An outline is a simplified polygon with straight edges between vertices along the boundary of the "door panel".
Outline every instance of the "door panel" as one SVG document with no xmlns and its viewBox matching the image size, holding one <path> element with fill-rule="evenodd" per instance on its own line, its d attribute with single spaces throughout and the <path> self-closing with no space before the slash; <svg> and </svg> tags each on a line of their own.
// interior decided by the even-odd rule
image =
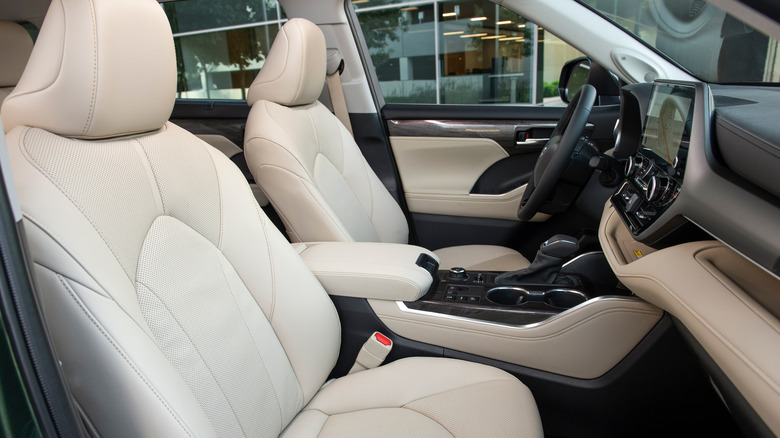
<svg viewBox="0 0 780 438">
<path fill-rule="evenodd" d="M 492 139 L 482 138 L 413 137 L 391 136 L 390 141 L 399 169 L 407 199 L 413 194 L 429 194 L 468 195 L 481 174 L 499 160 L 508 157 L 508 153 Z"/>
<path fill-rule="evenodd" d="M 396 161 L 409 210 L 414 213 L 517 221 L 517 211 L 533 166 L 564 108 L 526 107 L 414 105 L 388 105 L 384 108 L 392 148 Z"/>
<path fill-rule="evenodd" d="M 517 221 L 517 210 L 539 154 L 563 112 L 564 107 L 523 106 L 429 105 L 386 104 L 383 111 L 406 202 L 418 233 L 419 243 L 433 247 L 472 243 L 490 243 L 520 248 L 530 235 L 540 234 L 540 240 L 558 232 L 578 233 L 578 228 L 562 230 L 559 225 L 544 226 Z M 595 107 L 586 134 L 603 149 L 612 144 L 612 130 L 620 107 Z M 542 214 L 535 216 L 534 222 L 545 222 L 550 216 Z M 483 231 L 479 240 L 473 240 L 475 227 Z M 528 247 L 534 249 L 539 245 L 533 241 Z"/>
</svg>

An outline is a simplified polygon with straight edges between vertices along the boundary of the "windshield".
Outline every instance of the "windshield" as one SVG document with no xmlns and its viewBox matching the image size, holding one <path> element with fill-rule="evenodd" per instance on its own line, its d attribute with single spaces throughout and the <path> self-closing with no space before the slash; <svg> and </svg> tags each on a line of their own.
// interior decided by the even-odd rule
<svg viewBox="0 0 780 438">
<path fill-rule="evenodd" d="M 752 82 L 757 83 L 780 82 L 780 53 L 777 40 L 769 37 L 704 0 L 577 0 L 627 31 L 677 64 L 702 81 L 718 83 Z"/>
</svg>

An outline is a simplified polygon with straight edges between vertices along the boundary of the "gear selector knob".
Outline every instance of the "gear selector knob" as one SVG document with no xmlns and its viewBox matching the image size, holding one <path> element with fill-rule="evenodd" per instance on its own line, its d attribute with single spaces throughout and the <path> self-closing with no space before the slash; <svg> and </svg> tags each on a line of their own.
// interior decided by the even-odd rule
<svg viewBox="0 0 780 438">
<path fill-rule="evenodd" d="M 499 284 L 518 284 L 522 282 L 531 283 L 552 283 L 555 279 L 566 259 L 576 253 L 579 249 L 579 243 L 576 238 L 562 234 L 557 234 L 542 243 L 531 265 L 524 269 L 516 271 L 507 272 L 500 274 L 496 277 L 495 282 Z"/>
<path fill-rule="evenodd" d="M 558 234 L 553 236 L 541 244 L 539 251 L 546 255 L 558 258 L 566 258 L 576 253 L 579 249 L 579 243 L 576 238 L 563 234 Z"/>
</svg>

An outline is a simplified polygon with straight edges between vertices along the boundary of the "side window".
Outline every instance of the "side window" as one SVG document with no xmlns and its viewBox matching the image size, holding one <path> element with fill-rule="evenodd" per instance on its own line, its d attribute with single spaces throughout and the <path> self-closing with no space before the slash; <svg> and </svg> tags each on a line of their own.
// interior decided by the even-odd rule
<svg viewBox="0 0 780 438">
<path fill-rule="evenodd" d="M 351 0 L 367 43 L 385 101 L 389 103 L 493 104 L 561 104 L 557 89 L 560 70 L 566 61 L 581 56 L 581 53 L 542 28 L 511 11 L 487 0 L 439 0 L 428 2 L 405 0 Z"/>
<path fill-rule="evenodd" d="M 245 99 L 247 90 L 265 61 L 265 57 L 280 27 L 287 20 L 276 0 L 190 0 L 178 2 L 166 2 L 163 6 L 173 31 L 177 61 L 178 78 L 177 83 L 177 97 L 185 99 Z"/>
</svg>

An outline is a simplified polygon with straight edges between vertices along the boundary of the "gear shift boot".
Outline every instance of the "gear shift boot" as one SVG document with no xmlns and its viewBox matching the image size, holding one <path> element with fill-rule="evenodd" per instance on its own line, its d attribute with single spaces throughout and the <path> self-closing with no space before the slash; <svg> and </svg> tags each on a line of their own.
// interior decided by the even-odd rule
<svg viewBox="0 0 780 438">
<path fill-rule="evenodd" d="M 501 284 L 536 283 L 552 283 L 559 272 L 561 267 L 567 258 L 576 253 L 579 249 L 579 244 L 577 238 L 562 234 L 558 234 L 553 236 L 543 243 L 537 253 L 535 258 L 530 266 L 521 270 L 508 272 L 498 275 L 495 280 L 496 283 Z"/>
</svg>

